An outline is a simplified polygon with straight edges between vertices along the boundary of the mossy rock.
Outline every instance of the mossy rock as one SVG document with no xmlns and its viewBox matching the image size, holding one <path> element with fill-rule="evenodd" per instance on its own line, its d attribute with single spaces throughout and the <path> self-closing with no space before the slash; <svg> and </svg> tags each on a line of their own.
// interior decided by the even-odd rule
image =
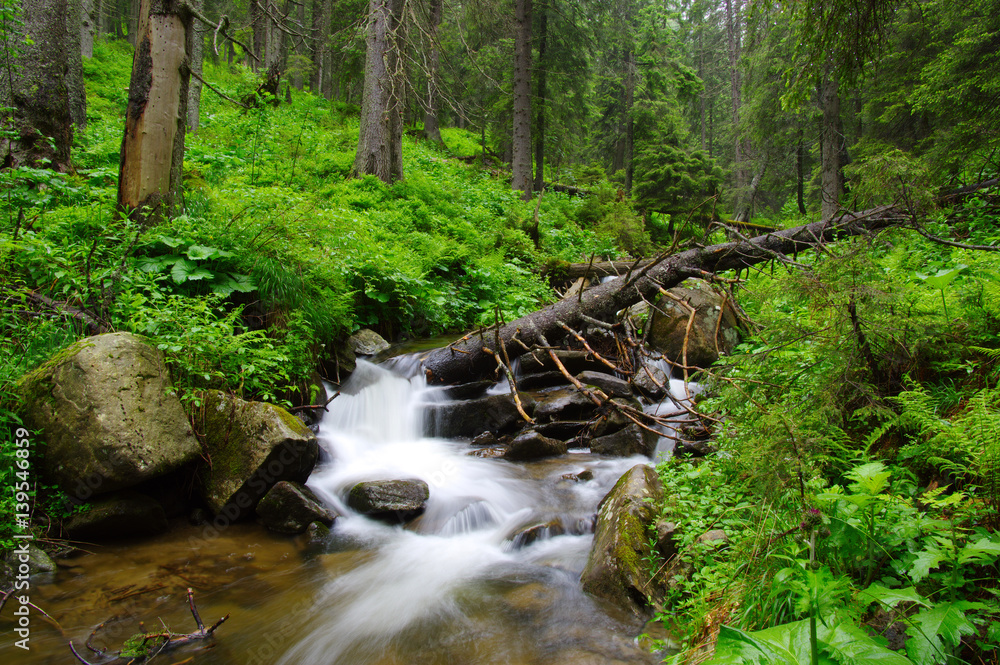
<svg viewBox="0 0 1000 665">
<path fill-rule="evenodd" d="M 204 438 L 208 461 L 200 466 L 199 475 L 204 501 L 213 512 L 230 520 L 238 520 L 251 517 L 258 502 L 278 481 L 305 482 L 318 459 L 319 447 L 315 435 L 299 420 L 280 407 L 268 403 L 246 401 L 217 391 L 205 391 L 201 396 L 202 406 L 195 417 Z"/>
<path fill-rule="evenodd" d="M 364 515 L 390 522 L 403 522 L 418 516 L 425 510 L 429 495 L 429 485 L 420 479 L 398 479 L 396 480 L 378 480 L 361 482 L 352 487 L 347 498 L 347 503 L 350 508 Z"/>
<path fill-rule="evenodd" d="M 650 546 L 649 530 L 657 516 L 657 506 L 662 501 L 663 491 L 662 485 L 654 469 L 642 463 L 633 467 L 622 476 L 600 504 L 594 538 L 587 563 L 581 575 L 584 590 L 617 606 L 637 618 L 645 618 L 649 611 L 648 597 L 656 594 L 657 585 L 653 583 L 653 577 L 658 567 L 658 555 Z"/>
<path fill-rule="evenodd" d="M 270 530 L 286 534 L 297 534 L 305 532 L 311 523 L 320 523 L 328 527 L 333 525 L 336 515 L 325 507 L 320 499 L 307 487 L 298 483 L 279 480 L 257 504 L 256 511 L 264 525 Z"/>
<path fill-rule="evenodd" d="M 175 394 L 161 353 L 138 336 L 127 333 L 112 333 L 87 338 L 72 345 L 20 380 L 17 387 L 25 402 L 25 423 L 29 428 L 39 430 L 45 446 L 39 465 L 42 475 L 67 493 L 81 500 L 136 485 L 149 479 L 164 475 L 196 459 L 201 451 L 179 400 Z"/>
<path fill-rule="evenodd" d="M 686 358 L 688 366 L 707 368 L 719 359 L 720 354 L 730 354 L 740 339 L 738 315 L 732 303 L 716 294 L 703 280 L 689 279 L 681 286 L 670 289 L 670 293 L 676 298 L 688 304 L 687 308 L 673 299 L 661 296 L 650 320 L 647 342 L 650 347 L 662 353 L 673 362 L 682 364 L 684 357 L 684 341 L 687 336 Z M 689 333 L 687 328 L 691 310 L 695 311 L 694 320 Z"/>
</svg>

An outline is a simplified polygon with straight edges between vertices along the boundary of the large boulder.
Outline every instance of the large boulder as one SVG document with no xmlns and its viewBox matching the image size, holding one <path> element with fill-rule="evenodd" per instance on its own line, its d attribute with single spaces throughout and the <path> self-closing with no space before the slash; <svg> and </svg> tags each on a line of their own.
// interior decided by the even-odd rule
<svg viewBox="0 0 1000 665">
<path fill-rule="evenodd" d="M 502 433 L 513 429 L 524 421 L 518 410 L 513 398 L 510 394 L 499 394 L 468 400 L 431 404 L 425 410 L 425 430 L 428 435 L 445 438 L 472 438 L 485 432 Z M 521 393 L 519 397 L 526 412 L 530 415 L 535 405 L 527 394 Z"/>
<path fill-rule="evenodd" d="M 599 507 L 594 539 L 586 565 L 581 575 L 584 590 L 625 610 L 637 618 L 644 618 L 648 613 L 648 597 L 655 595 L 657 586 L 652 581 L 657 569 L 658 554 L 650 545 L 649 529 L 657 518 L 657 504 L 662 500 L 663 490 L 662 485 L 654 469 L 647 465 L 637 465 L 624 474 L 602 501 Z"/>
<path fill-rule="evenodd" d="M 318 522 L 327 527 L 333 526 L 336 515 L 325 507 L 320 499 L 307 487 L 298 483 L 279 480 L 257 504 L 256 512 L 265 526 L 271 530 L 279 533 L 296 534 L 305 532 L 310 524 Z"/>
<path fill-rule="evenodd" d="M 71 539 L 93 542 L 107 540 L 114 540 L 155 535 L 167 531 L 168 523 L 166 515 L 160 504 L 151 497 L 133 491 L 127 491 L 101 497 L 93 502 L 84 510 L 71 516 L 64 525 Z"/>
<path fill-rule="evenodd" d="M 589 397 L 574 387 L 570 386 L 546 391 L 536 396 L 537 401 L 533 415 L 536 420 L 541 423 L 556 421 L 575 421 L 588 420 L 594 416 L 598 407 Z"/>
<path fill-rule="evenodd" d="M 575 378 L 583 384 L 597 387 L 610 397 L 616 397 L 631 398 L 633 393 L 630 384 L 626 381 L 606 372 L 599 372 L 588 370 L 578 374 Z"/>
<path fill-rule="evenodd" d="M 718 360 L 720 354 L 729 354 L 739 341 L 739 319 L 731 302 L 716 293 L 702 280 L 688 279 L 680 286 L 669 290 L 674 297 L 686 303 L 687 307 L 670 298 L 661 295 L 650 319 L 647 342 L 650 347 L 663 354 L 674 363 L 683 363 L 684 341 L 687 335 L 687 366 L 706 368 Z M 687 327 L 690 316 L 690 308 L 694 308 L 695 314 L 691 332 L 687 334 Z"/>
<path fill-rule="evenodd" d="M 127 333 L 112 333 L 87 338 L 76 343 L 21 379 L 19 389 L 25 400 L 25 422 L 28 427 L 42 431 L 41 437 L 46 445 L 40 464 L 42 475 L 79 500 L 129 487 L 170 472 L 197 458 L 201 450 L 179 400 L 175 394 L 161 353 L 138 336 Z"/>
<path fill-rule="evenodd" d="M 199 473 L 203 497 L 210 509 L 232 521 L 252 516 L 257 503 L 279 480 L 305 483 L 318 458 L 319 448 L 315 435 L 298 419 L 279 407 L 266 403 L 245 401 L 218 391 L 205 391 L 202 395 L 202 406 L 196 415 L 203 433 L 209 462 L 200 466 Z"/>
<path fill-rule="evenodd" d="M 359 513 L 375 518 L 395 522 L 405 521 L 421 514 L 426 509 L 426 503 L 429 498 L 429 485 L 420 479 L 401 479 L 397 480 L 382 480 L 361 482 L 351 488 L 347 501 L 348 506 Z"/>
</svg>

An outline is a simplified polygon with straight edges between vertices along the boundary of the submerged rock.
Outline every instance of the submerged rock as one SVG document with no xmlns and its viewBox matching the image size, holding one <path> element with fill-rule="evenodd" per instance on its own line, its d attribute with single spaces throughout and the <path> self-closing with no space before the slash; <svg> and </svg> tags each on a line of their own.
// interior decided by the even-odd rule
<svg viewBox="0 0 1000 665">
<path fill-rule="evenodd" d="M 593 544 L 581 578 L 584 590 L 625 610 L 638 618 L 644 618 L 648 611 L 648 597 L 658 593 L 653 578 L 658 566 L 649 563 L 657 557 L 649 542 L 648 529 L 657 516 L 657 505 L 662 499 L 662 485 L 653 467 L 642 464 L 634 467 L 625 473 L 600 503 Z"/>
<path fill-rule="evenodd" d="M 41 438 L 46 444 L 40 462 L 41 473 L 68 494 L 84 502 L 94 496 L 129 487 L 170 472 L 196 459 L 201 451 L 179 400 L 173 392 L 170 378 L 161 353 L 138 336 L 127 333 L 112 333 L 87 338 L 74 344 L 22 379 L 17 386 L 26 403 L 25 422 L 29 428 L 42 430 Z"/>
<path fill-rule="evenodd" d="M 528 460 L 560 455 L 568 453 L 567 443 L 547 437 L 533 430 L 528 430 L 515 437 L 511 442 L 504 456 L 507 460 Z"/>
<path fill-rule="evenodd" d="M 217 391 L 207 391 L 202 394 L 203 406 L 197 417 L 202 423 L 206 449 L 212 464 L 203 464 L 199 470 L 203 496 L 208 506 L 217 514 L 224 514 L 230 521 L 251 517 L 259 500 L 280 480 L 304 483 L 317 461 L 319 448 L 315 435 L 299 420 L 280 407 L 260 402 L 248 402 Z"/>
<path fill-rule="evenodd" d="M 361 482 L 352 487 L 347 498 L 347 503 L 350 508 L 362 514 L 375 518 L 395 522 L 406 521 L 421 514 L 426 507 L 426 503 L 429 498 L 429 485 L 420 479 L 401 479 L 399 480 L 382 480 Z"/>
<path fill-rule="evenodd" d="M 64 527 L 73 540 L 94 541 L 112 540 L 154 535 L 168 531 L 168 522 L 164 511 L 159 503 L 150 497 L 135 492 L 127 491 L 98 498 L 83 511 L 75 514 L 66 521 Z"/>
<path fill-rule="evenodd" d="M 273 486 L 257 505 L 256 512 L 265 526 L 274 531 L 287 534 L 296 534 L 304 532 L 311 523 L 317 522 L 329 527 L 333 525 L 336 515 L 325 507 L 317 496 L 307 487 L 298 483 L 280 481 Z"/>
</svg>

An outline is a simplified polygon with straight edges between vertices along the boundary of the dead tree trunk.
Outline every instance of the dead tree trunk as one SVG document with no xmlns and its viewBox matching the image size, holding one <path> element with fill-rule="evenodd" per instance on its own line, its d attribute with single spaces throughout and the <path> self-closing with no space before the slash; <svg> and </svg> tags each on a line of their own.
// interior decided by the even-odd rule
<svg viewBox="0 0 1000 665">
<path fill-rule="evenodd" d="M 895 207 L 885 206 L 860 213 L 842 215 L 830 222 L 818 222 L 741 241 L 688 250 L 665 258 L 617 279 L 585 291 L 580 297 L 563 300 L 499 328 L 481 331 L 445 348 L 434 350 L 422 362 L 428 379 L 432 383 L 458 383 L 486 376 L 497 369 L 496 353 L 504 351 L 511 360 L 536 346 L 544 345 L 547 338 L 562 338 L 567 328 L 581 329 L 594 320 L 613 323 L 616 313 L 642 300 L 653 300 L 661 289 L 675 286 L 688 277 L 710 275 L 729 270 L 736 270 L 770 260 L 793 263 L 788 257 L 839 237 L 870 232 L 906 222 L 909 218 Z"/>
<path fill-rule="evenodd" d="M 118 195 L 118 205 L 122 210 L 146 223 L 152 223 L 166 215 L 179 203 L 185 134 L 189 77 L 188 50 L 192 32 L 192 15 L 185 5 L 171 0 L 143 0 L 127 106 L 125 130 L 121 148 Z"/>
</svg>

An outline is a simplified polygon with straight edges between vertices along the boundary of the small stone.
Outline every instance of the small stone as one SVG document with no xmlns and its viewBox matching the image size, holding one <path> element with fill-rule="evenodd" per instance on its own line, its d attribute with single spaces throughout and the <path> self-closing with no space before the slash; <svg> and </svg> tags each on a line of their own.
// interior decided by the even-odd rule
<svg viewBox="0 0 1000 665">
<path fill-rule="evenodd" d="M 295 534 L 304 532 L 311 523 L 318 522 L 330 527 L 335 519 L 336 515 L 322 505 L 321 501 L 309 488 L 294 482 L 280 481 L 263 497 L 256 507 L 256 512 L 266 527 L 280 533 Z"/>
<path fill-rule="evenodd" d="M 422 513 L 426 507 L 426 503 L 429 498 L 429 487 L 426 482 L 418 479 L 366 481 L 356 484 L 349 492 L 347 503 L 350 508 L 364 515 L 392 522 L 406 521 Z"/>
</svg>

